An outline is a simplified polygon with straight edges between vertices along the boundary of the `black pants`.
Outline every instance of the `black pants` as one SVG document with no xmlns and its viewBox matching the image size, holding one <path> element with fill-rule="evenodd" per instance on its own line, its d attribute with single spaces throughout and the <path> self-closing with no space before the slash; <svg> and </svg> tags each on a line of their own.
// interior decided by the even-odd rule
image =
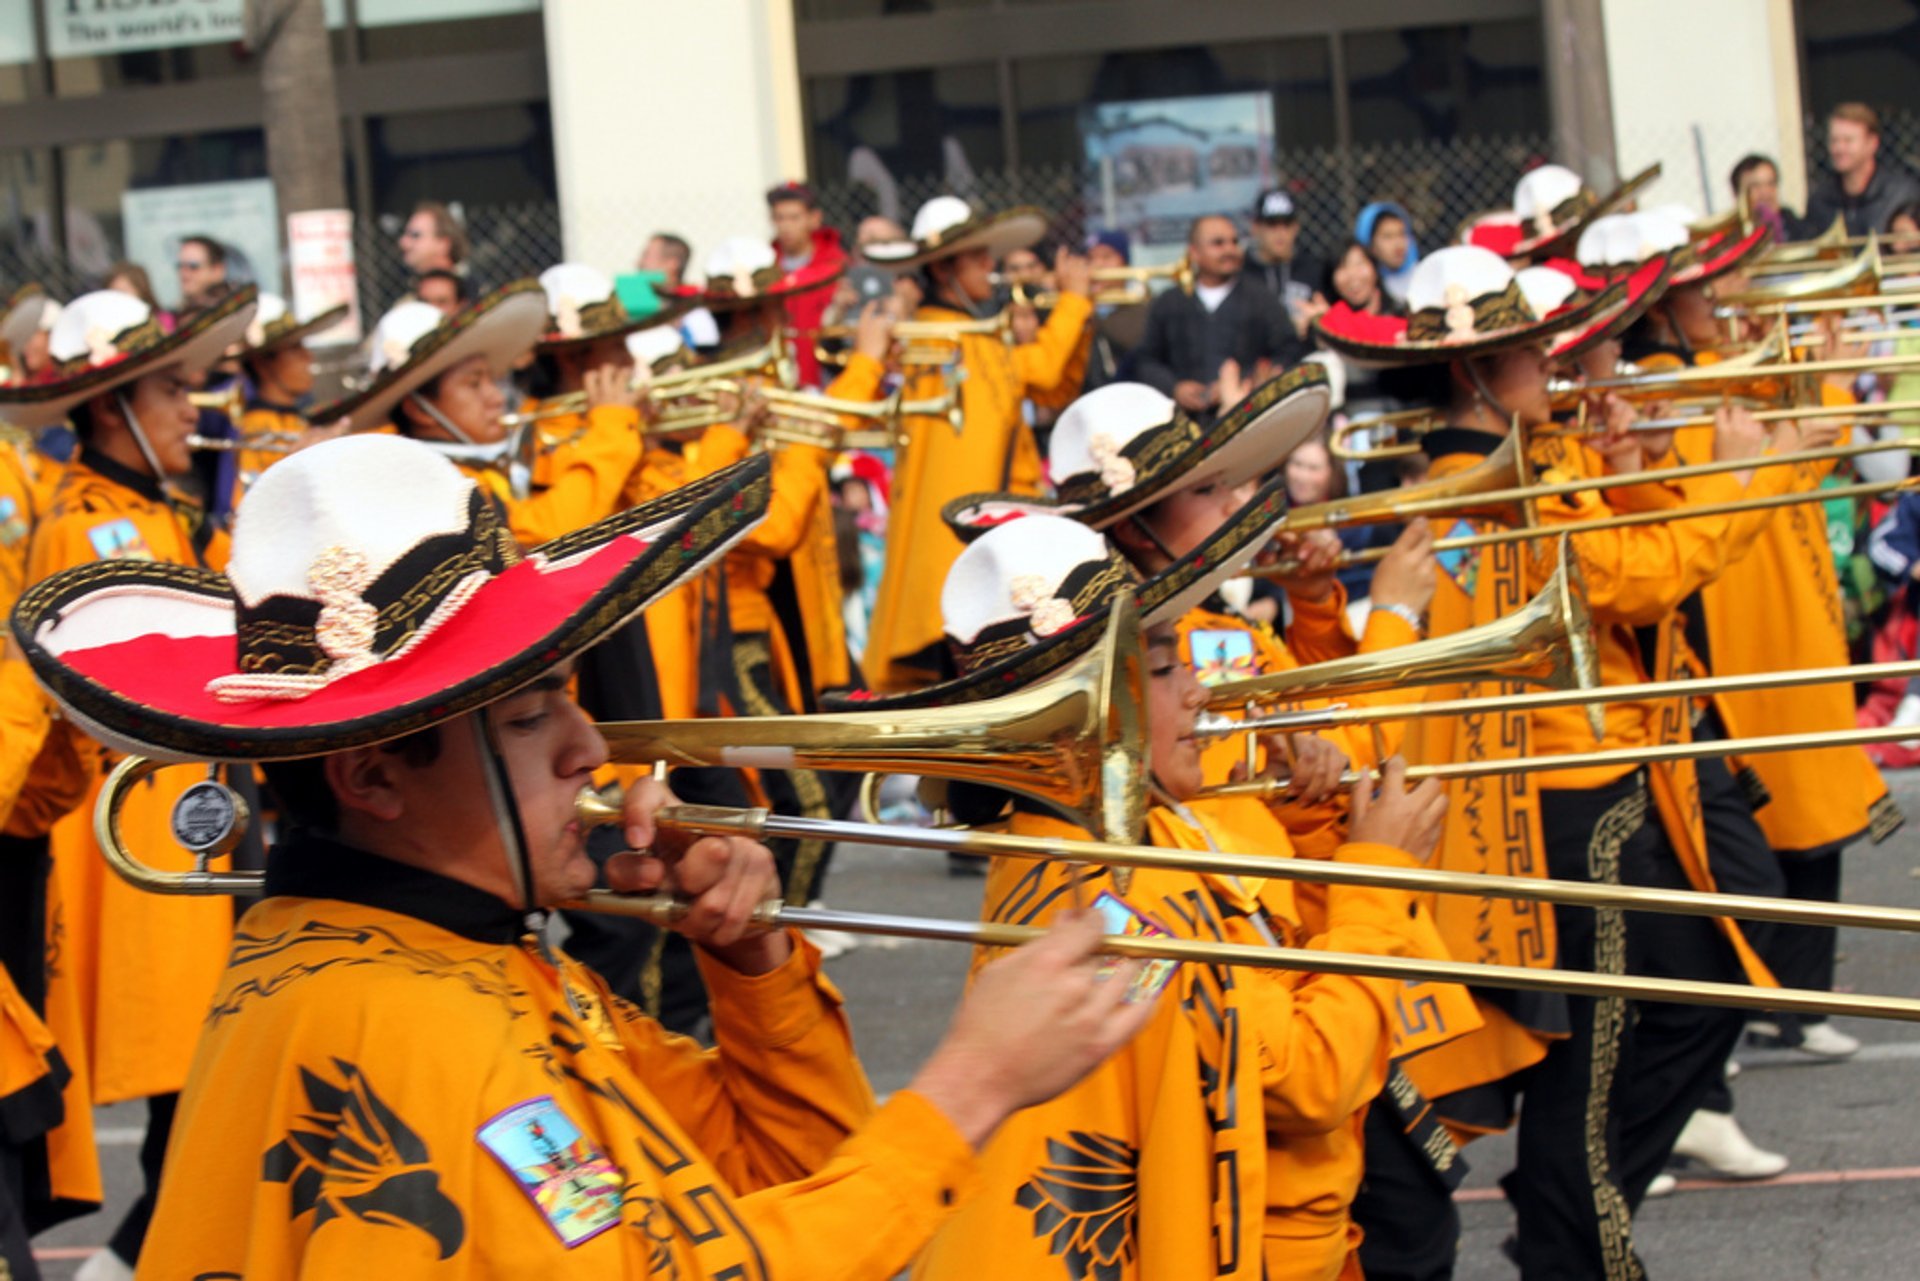
<svg viewBox="0 0 1920 1281">
<path fill-rule="evenodd" d="M 1837 930 L 1829 926 L 1778 925 L 1771 946 L 1762 954 L 1783 987 L 1832 991 L 1836 968 Z M 1842 883 L 1842 845 L 1835 844 L 1804 852 L 1781 855 L 1780 862 L 1787 897 L 1798 901 L 1839 903 Z M 1787 1014 L 1774 1016 L 1787 1043 L 1797 1044 L 1799 1027 L 1825 1021 L 1824 1014 Z"/>
<path fill-rule="evenodd" d="M 1358 1255 L 1367 1281 L 1451 1281 L 1461 1233 L 1460 1216 L 1450 1188 L 1435 1171 L 1429 1159 L 1413 1141 L 1402 1119 L 1385 1099 L 1377 1099 L 1370 1108 L 1364 1126 L 1365 1171 L 1351 1210 L 1354 1220 L 1365 1232 Z"/>
<path fill-rule="evenodd" d="M 23 1208 L 25 1199 L 25 1155 L 20 1147 L 0 1141 L 0 1272 L 15 1281 L 38 1281 L 40 1273 L 34 1260 Z"/>
<path fill-rule="evenodd" d="M 108 1246 L 119 1259 L 131 1266 L 136 1265 L 155 1210 L 166 1149 L 174 1122 L 179 1098 L 179 1094 L 166 1094 L 147 1098 L 148 1126 L 140 1148 L 139 1161 L 144 1180 L 142 1191 L 109 1239 Z"/>
</svg>

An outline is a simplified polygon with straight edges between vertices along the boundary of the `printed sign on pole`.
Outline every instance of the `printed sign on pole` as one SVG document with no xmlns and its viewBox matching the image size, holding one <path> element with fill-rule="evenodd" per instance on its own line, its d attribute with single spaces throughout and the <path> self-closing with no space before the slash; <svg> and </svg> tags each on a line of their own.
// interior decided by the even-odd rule
<svg viewBox="0 0 1920 1281">
<path fill-rule="evenodd" d="M 311 317 L 342 303 L 349 305 L 347 315 L 340 323 L 310 338 L 309 345 L 318 346 L 358 343 L 362 338 L 362 321 L 358 303 L 356 266 L 352 236 L 353 214 L 347 209 L 297 211 L 287 217 L 288 249 L 291 273 L 291 308 L 296 317 Z"/>
</svg>

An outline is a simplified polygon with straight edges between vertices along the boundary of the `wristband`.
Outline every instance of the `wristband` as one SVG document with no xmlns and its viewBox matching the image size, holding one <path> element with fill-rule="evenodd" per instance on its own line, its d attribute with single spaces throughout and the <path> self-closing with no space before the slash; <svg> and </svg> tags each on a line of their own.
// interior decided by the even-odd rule
<svg viewBox="0 0 1920 1281">
<path fill-rule="evenodd" d="M 1397 602 L 1373 607 L 1394 615 L 1408 624 L 1416 634 L 1424 636 L 1426 631 L 1424 620 L 1421 615 L 1409 606 Z"/>
</svg>

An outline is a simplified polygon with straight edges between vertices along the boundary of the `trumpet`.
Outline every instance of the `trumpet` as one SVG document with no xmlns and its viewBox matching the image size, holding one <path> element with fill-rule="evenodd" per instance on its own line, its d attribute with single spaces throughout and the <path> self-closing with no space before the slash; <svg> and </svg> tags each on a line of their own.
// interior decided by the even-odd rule
<svg viewBox="0 0 1920 1281">
<path fill-rule="evenodd" d="M 702 384 L 715 379 L 734 379 L 753 376 L 765 377 L 786 388 L 798 385 L 798 371 L 785 336 L 777 334 L 760 347 L 735 356 L 660 375 L 638 370 L 629 382 L 629 390 L 645 392 L 657 401 L 697 392 Z M 546 398 L 527 411 L 503 415 L 502 422 L 510 429 L 556 417 L 583 413 L 588 406 L 586 392 L 577 391 Z"/>
<path fill-rule="evenodd" d="M 895 343 L 910 344 L 956 343 L 968 336 L 995 336 L 1010 346 L 1014 343 L 1010 308 L 986 318 L 955 321 L 901 320 L 891 328 Z M 822 341 L 851 341 L 855 332 L 853 325 L 824 325 L 815 335 Z"/>
<path fill-rule="evenodd" d="M 236 378 L 227 384 L 225 389 L 216 392 L 192 391 L 188 393 L 188 400 L 197 409 L 220 412 L 231 421 L 237 423 L 244 414 L 246 402 L 240 380 Z"/>
<path fill-rule="evenodd" d="M 187 446 L 190 450 L 212 452 L 257 452 L 273 454 L 289 454 L 298 447 L 298 438 L 282 432 L 270 431 L 232 438 L 203 436 L 196 433 L 187 437 Z"/>
<path fill-rule="evenodd" d="M 632 723 L 614 737 L 616 760 L 775 765 L 811 762 L 822 768 L 910 768 L 1047 796 L 1095 831 L 1138 833 L 1145 811 L 1145 718 L 1138 616 L 1129 597 L 1121 598 L 1099 648 L 1041 686 L 969 707 L 932 709 L 942 728 L 850 715 L 714 723 L 743 730 L 744 743 L 715 734 L 683 751 L 681 737 L 700 723 Z M 1187 852 L 1112 840 L 1069 842 L 972 831 L 906 829 L 771 815 L 764 811 L 677 806 L 655 816 L 663 829 L 764 838 L 799 837 L 1098 864 L 1119 869 L 1154 868 L 1519 899 L 1583 906 L 1903 930 L 1920 929 L 1920 910 L 1820 903 L 1239 854 Z M 1114 939 L 1102 944 L 1112 954 L 1619 996 L 1754 1008 L 1845 1013 L 1920 1021 L 1920 1000 L 1751 988 L 1735 984 L 1643 980 L 1615 975 L 1172 940 Z M 257 894 L 259 873 L 213 870 L 209 861 L 237 845 L 247 818 L 224 783 L 198 783 L 181 798 L 197 821 L 172 825 L 176 833 L 193 833 L 194 869 L 168 873 L 144 864 L 128 849 L 118 820 L 127 797 L 157 763 L 131 756 L 110 774 L 94 812 L 95 834 L 116 873 L 144 890 L 172 894 Z M 1038 933 L 1019 927 L 812 909 L 768 901 L 755 915 L 765 928 L 795 925 L 1013 946 Z M 672 924 L 687 907 L 674 899 L 592 892 L 569 906 Z M 620 821 L 620 807 L 588 790 L 576 800 L 576 816 L 588 826 Z"/>
<path fill-rule="evenodd" d="M 772 421 L 758 430 L 762 441 L 809 445 L 830 449 L 880 449 L 897 447 L 906 417 L 944 418 L 957 435 L 964 427 L 963 406 L 955 388 L 936 398 L 903 400 L 903 388 L 878 401 L 859 401 L 782 388 L 751 389 L 727 380 L 717 380 L 697 393 L 700 397 L 743 396 L 754 390 L 772 408 Z M 649 435 L 675 434 L 738 420 L 738 410 L 711 403 L 667 415 L 646 430 Z M 847 428 L 843 420 L 849 418 L 879 425 L 867 431 Z"/>
</svg>

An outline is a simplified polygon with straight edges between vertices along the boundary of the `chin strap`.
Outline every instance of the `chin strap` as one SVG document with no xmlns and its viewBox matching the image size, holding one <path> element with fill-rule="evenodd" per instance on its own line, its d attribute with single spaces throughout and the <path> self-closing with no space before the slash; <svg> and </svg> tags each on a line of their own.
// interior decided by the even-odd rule
<svg viewBox="0 0 1920 1281">
<path fill-rule="evenodd" d="M 523 824 L 512 791 L 507 765 L 486 711 L 482 709 L 470 716 L 481 768 L 507 867 L 522 909 L 531 920 L 542 912 L 534 897 L 533 873 Z"/>
<path fill-rule="evenodd" d="M 1513 420 L 1513 415 L 1508 412 L 1488 386 L 1476 361 L 1468 358 L 1464 363 L 1468 378 L 1480 400 L 1503 423 L 1510 424 Z"/>
<path fill-rule="evenodd" d="M 1180 559 L 1147 522 L 1143 513 L 1137 512 L 1126 517 L 1127 522 L 1146 537 L 1170 563 L 1177 563 Z"/>
<path fill-rule="evenodd" d="M 417 392 L 409 392 L 406 400 L 422 410 L 457 441 L 471 446 L 476 443 L 471 436 L 456 425 L 433 404 Z"/>
<path fill-rule="evenodd" d="M 124 392 L 116 392 L 115 399 L 137 448 L 159 484 L 164 488 L 168 483 L 169 479 L 136 416 L 129 400 Z"/>
</svg>

